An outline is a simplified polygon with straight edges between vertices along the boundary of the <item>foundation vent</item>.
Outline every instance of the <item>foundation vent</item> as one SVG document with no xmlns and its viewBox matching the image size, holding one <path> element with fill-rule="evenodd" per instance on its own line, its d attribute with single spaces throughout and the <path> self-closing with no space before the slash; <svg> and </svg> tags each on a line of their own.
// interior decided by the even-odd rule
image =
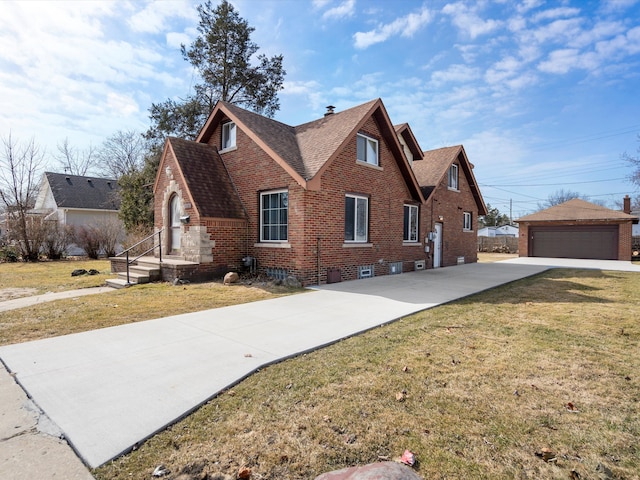
<svg viewBox="0 0 640 480">
<path fill-rule="evenodd" d="M 288 273 L 286 269 L 282 268 L 266 268 L 266 275 L 277 280 L 286 280 L 288 276 Z"/>
<path fill-rule="evenodd" d="M 389 263 L 389 273 L 390 275 L 397 274 L 401 274 L 403 271 L 403 263 L 401 262 L 392 262 L 394 263 Z"/>
<path fill-rule="evenodd" d="M 367 265 L 363 266 L 358 266 L 358 279 L 369 278 L 373 277 L 374 275 L 374 266 L 372 265 Z"/>
<path fill-rule="evenodd" d="M 414 270 L 424 270 L 425 268 L 425 260 L 419 260 L 414 262 Z"/>
<path fill-rule="evenodd" d="M 465 263 L 465 258 L 464 256 L 460 256 L 458 257 L 457 258 L 457 264 L 460 265 Z"/>
</svg>

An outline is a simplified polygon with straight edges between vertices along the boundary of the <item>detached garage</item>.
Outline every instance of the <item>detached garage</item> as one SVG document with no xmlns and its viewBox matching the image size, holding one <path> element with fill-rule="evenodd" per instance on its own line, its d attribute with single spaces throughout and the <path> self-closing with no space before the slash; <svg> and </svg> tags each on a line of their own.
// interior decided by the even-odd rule
<svg viewBox="0 0 640 480">
<path fill-rule="evenodd" d="M 616 211 L 579 199 L 575 199 L 518 219 L 519 227 L 519 248 L 520 256 L 542 257 L 617 260 L 631 260 L 631 239 L 632 223 L 638 223 L 638 218 L 630 215 L 630 200 L 628 196 L 624 200 L 625 212 Z"/>
</svg>

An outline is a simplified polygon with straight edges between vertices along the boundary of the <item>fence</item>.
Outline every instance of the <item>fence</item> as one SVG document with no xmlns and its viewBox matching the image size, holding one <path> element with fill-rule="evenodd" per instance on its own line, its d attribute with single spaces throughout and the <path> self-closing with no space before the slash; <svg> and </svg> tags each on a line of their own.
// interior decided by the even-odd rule
<svg viewBox="0 0 640 480">
<path fill-rule="evenodd" d="M 504 253 L 518 253 L 518 237 L 511 237 L 501 236 L 499 237 L 478 237 L 478 251 L 481 252 Z"/>
</svg>

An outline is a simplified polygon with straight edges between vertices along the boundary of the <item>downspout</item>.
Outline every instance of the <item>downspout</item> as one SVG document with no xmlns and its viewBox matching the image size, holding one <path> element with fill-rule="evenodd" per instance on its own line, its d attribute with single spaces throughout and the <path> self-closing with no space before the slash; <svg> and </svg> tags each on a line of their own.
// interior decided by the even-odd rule
<svg viewBox="0 0 640 480">
<path fill-rule="evenodd" d="M 321 238 L 319 235 L 317 238 L 317 278 L 318 286 L 320 286 L 321 278 L 321 249 L 320 251 L 321 245 Z"/>
</svg>

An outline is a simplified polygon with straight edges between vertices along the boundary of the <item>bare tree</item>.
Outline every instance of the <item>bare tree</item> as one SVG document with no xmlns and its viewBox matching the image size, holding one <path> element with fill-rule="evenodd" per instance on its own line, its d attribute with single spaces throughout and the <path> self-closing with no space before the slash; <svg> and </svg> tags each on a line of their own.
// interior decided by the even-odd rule
<svg viewBox="0 0 640 480">
<path fill-rule="evenodd" d="M 98 162 L 96 148 L 90 144 L 88 148 L 84 150 L 79 150 L 71 145 L 67 136 L 62 142 L 57 144 L 58 153 L 53 155 L 64 172 L 73 175 L 84 176 L 96 168 Z"/>
<path fill-rule="evenodd" d="M 103 174 L 108 177 L 118 179 L 122 176 L 138 172 L 144 167 L 144 159 L 146 152 L 146 148 L 145 141 L 141 133 L 134 130 L 124 131 L 120 130 L 106 139 L 97 154 L 98 164 Z"/>
<path fill-rule="evenodd" d="M 572 199 L 577 198 L 587 201 L 589 201 L 589 197 L 578 192 L 568 190 L 560 189 L 550 194 L 544 202 L 538 204 L 538 209 L 541 210 L 563 203 Z"/>
<path fill-rule="evenodd" d="M 632 173 L 628 176 L 628 180 L 632 183 L 638 188 L 640 188 L 640 147 L 638 147 L 635 155 L 631 155 L 626 152 L 622 154 L 622 157 L 633 169 Z M 636 195 L 632 202 L 632 209 L 640 208 L 640 195 Z M 640 143 L 640 133 L 637 138 Z"/>
<path fill-rule="evenodd" d="M 12 138 L 11 134 L 6 138 L 2 138 L 2 151 L 0 151 L 0 199 L 4 205 L 8 220 L 11 225 L 11 233 L 13 238 L 17 240 L 24 260 L 37 261 L 41 244 L 36 230 L 41 230 L 41 223 L 29 215 L 29 211 L 34 206 L 39 186 L 39 182 L 44 164 L 44 152 L 36 144 L 34 139 L 22 144 Z"/>
</svg>

